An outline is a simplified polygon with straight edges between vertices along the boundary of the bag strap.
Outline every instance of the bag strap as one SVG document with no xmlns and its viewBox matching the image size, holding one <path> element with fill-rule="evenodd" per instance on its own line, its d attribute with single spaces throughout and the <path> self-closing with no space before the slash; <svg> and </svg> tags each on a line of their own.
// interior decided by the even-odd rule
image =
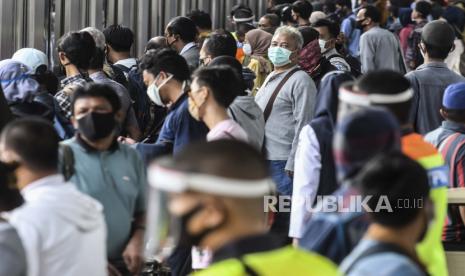
<svg viewBox="0 0 465 276">
<path fill-rule="evenodd" d="M 425 274 L 426 275 L 428 275 L 423 265 L 417 260 L 413 258 L 404 250 L 398 246 L 394 244 L 390 243 L 381 242 L 367 249 L 354 260 L 345 272 L 345 276 L 346 275 L 350 274 L 348 273 L 353 270 L 356 264 L 367 257 L 379 254 L 386 253 L 396 253 L 403 256 L 409 258 L 412 262 L 416 263 Z"/>
<path fill-rule="evenodd" d="M 65 179 L 65 181 L 69 181 L 74 174 L 75 173 L 74 164 L 75 166 L 74 154 L 70 146 L 60 143 L 59 150 L 59 157 L 61 161 L 61 165 L 60 170 L 63 175 Z"/>
<path fill-rule="evenodd" d="M 286 74 L 286 75 L 281 81 L 275 89 L 268 102 L 264 111 L 264 115 L 265 123 L 266 123 L 270 115 L 275 101 L 277 96 L 282 88 L 285 84 L 290 78 L 293 75 L 298 71 L 300 71 L 300 68 L 295 68 Z"/>
</svg>

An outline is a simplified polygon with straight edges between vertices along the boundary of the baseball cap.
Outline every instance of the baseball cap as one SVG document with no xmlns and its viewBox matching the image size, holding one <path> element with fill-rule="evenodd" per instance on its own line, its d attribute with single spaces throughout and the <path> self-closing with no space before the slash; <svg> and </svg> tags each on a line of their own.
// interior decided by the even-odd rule
<svg viewBox="0 0 465 276">
<path fill-rule="evenodd" d="M 27 66 L 31 69 L 33 73 L 36 73 L 38 68 L 41 66 L 45 66 L 45 69 L 48 68 L 48 60 L 46 54 L 41 51 L 34 48 L 23 48 L 17 51 L 16 51 L 12 57 L 12 60 L 19 62 Z"/>
<path fill-rule="evenodd" d="M 423 42 L 429 45 L 441 47 L 447 46 L 451 46 L 454 44 L 455 36 L 454 30 L 452 28 L 448 23 L 442 20 L 435 20 L 426 24 L 423 28 L 421 38 Z"/>
<path fill-rule="evenodd" d="M 451 109 L 456 109 L 461 110 L 465 109 L 465 82 L 462 82 L 458 83 L 452 84 L 447 87 L 443 96 L 443 100 L 442 104 L 444 108 Z"/>
</svg>

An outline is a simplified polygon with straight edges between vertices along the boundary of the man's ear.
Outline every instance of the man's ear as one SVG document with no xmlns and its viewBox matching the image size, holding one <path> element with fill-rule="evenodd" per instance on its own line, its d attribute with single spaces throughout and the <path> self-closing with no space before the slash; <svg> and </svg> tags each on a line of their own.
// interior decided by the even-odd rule
<svg viewBox="0 0 465 276">
<path fill-rule="evenodd" d="M 69 63 L 69 59 L 66 56 L 65 52 L 59 52 L 58 54 L 60 62 L 63 64 L 65 64 Z"/>
<path fill-rule="evenodd" d="M 443 119 L 447 120 L 447 112 L 442 108 L 440 108 L 440 114 L 443 118 Z"/>
</svg>

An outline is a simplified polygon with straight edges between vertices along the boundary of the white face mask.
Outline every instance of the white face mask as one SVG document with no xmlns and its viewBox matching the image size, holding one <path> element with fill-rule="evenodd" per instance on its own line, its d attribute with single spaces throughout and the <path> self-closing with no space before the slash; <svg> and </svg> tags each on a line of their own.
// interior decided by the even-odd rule
<svg viewBox="0 0 465 276">
<path fill-rule="evenodd" d="M 155 84 L 160 75 L 158 75 L 156 79 L 152 83 L 152 84 L 148 86 L 147 90 L 147 94 L 148 96 L 156 105 L 164 107 L 166 106 L 163 102 L 160 95 L 160 88 L 173 78 L 173 75 L 171 75 L 161 83 L 159 87 Z"/>
<path fill-rule="evenodd" d="M 321 53 L 324 53 L 327 49 L 325 48 L 327 41 L 323 40 L 324 39 L 320 39 L 318 40 L 321 51 Z"/>
<path fill-rule="evenodd" d="M 250 44 L 244 44 L 242 48 L 245 55 L 249 56 L 252 55 L 252 49 Z"/>
</svg>

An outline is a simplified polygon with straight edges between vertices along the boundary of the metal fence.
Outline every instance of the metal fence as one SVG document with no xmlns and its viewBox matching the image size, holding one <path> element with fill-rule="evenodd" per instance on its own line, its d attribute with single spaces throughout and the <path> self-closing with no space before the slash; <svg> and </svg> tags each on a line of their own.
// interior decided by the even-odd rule
<svg viewBox="0 0 465 276">
<path fill-rule="evenodd" d="M 180 15 L 184 15 L 193 9 L 200 9 L 209 12 L 212 16 L 214 28 L 223 28 L 227 23 L 227 19 L 232 7 L 240 3 L 248 4 L 252 9 L 257 17 L 265 12 L 266 0 L 0 0 L 0 59 L 9 58 L 16 50 L 25 47 L 34 47 L 47 53 L 52 64 L 56 57 L 55 40 L 68 31 L 81 29 L 88 26 L 92 26 L 101 29 L 112 24 L 122 24 L 131 28 L 135 34 L 134 54 L 138 56 L 142 53 L 146 43 L 151 37 L 163 34 L 164 28 L 171 18 Z"/>
</svg>

